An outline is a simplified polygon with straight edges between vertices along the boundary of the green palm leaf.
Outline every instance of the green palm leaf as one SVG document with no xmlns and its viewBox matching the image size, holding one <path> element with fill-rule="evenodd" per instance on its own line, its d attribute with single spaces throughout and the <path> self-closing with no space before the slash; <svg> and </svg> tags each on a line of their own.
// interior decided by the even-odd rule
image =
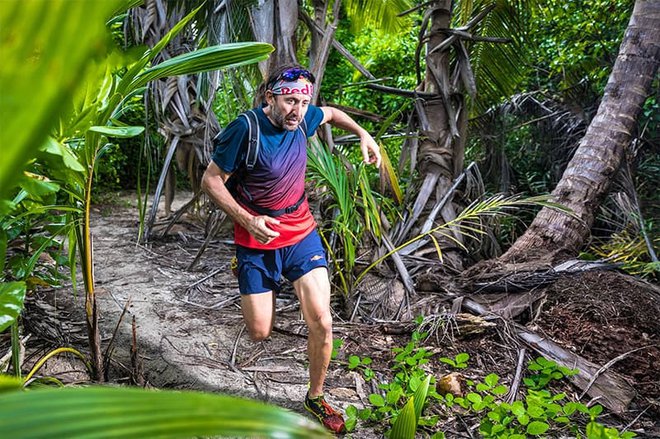
<svg viewBox="0 0 660 439">
<path fill-rule="evenodd" d="M 486 42 L 470 43 L 468 49 L 479 97 L 475 103 L 477 111 L 481 112 L 499 101 L 503 96 L 508 97 L 514 93 L 523 79 L 526 72 L 527 60 L 530 50 L 524 43 L 526 32 L 528 28 L 526 21 L 529 16 L 529 11 L 536 6 L 537 1 L 509 1 L 478 0 L 459 2 L 454 21 L 457 27 L 464 25 L 487 6 L 495 4 L 494 8 L 483 21 L 479 23 L 472 33 L 479 36 L 508 39 L 510 43 L 496 43 Z"/>
<path fill-rule="evenodd" d="M 411 7 L 414 3 L 409 0 L 346 0 L 344 3 L 347 13 L 351 18 L 354 30 L 355 31 L 367 26 L 382 30 L 386 32 L 395 32 L 401 28 L 403 21 L 398 20 L 398 15 Z"/>
<path fill-rule="evenodd" d="M 118 388 L 97 386 L 34 390 L 27 392 L 8 392 L 0 394 L 0 423 L 3 431 L 13 438 L 135 438 L 158 437 L 163 438 L 211 436 L 302 438 L 316 438 L 329 437 L 321 425 L 292 412 L 262 403 L 224 395 L 195 392 L 157 391 L 134 388 Z"/>
<path fill-rule="evenodd" d="M 430 385 L 431 375 L 427 375 L 423 382 L 420 385 L 415 392 L 414 399 L 415 417 L 417 423 L 421 415 L 422 410 L 427 398 L 429 386 Z"/>
<path fill-rule="evenodd" d="M 0 11 L 0 50 L 3 60 L 0 78 L 2 93 L 0 100 L 0 118 L 2 125 L 0 132 L 3 155 L 0 165 L 0 198 L 6 196 L 14 186 L 15 178 L 22 170 L 24 164 L 42 144 L 58 120 L 58 115 L 70 108 L 70 102 L 79 81 L 83 78 L 90 59 L 99 59 L 105 55 L 111 43 L 104 24 L 113 10 L 117 10 L 123 2 L 110 0 L 102 2 L 54 0 L 47 1 L 23 0 L 19 1 L 3 1 Z"/>
<path fill-rule="evenodd" d="M 0 283 L 0 333 L 12 324 L 13 324 L 18 316 L 22 312 L 26 291 L 26 286 L 25 282 L 9 282 L 5 283 Z"/>
<path fill-rule="evenodd" d="M 415 411 L 415 397 L 411 396 L 404 407 L 399 414 L 394 424 L 389 437 L 392 439 L 414 439 L 417 426 L 417 423 Z"/>
<path fill-rule="evenodd" d="M 274 49 L 270 44 L 246 42 L 220 45 L 205 48 L 171 58 L 137 75 L 130 89 L 142 86 L 150 81 L 164 77 L 204 72 L 227 67 L 237 67 L 260 61 L 265 60 Z"/>
</svg>

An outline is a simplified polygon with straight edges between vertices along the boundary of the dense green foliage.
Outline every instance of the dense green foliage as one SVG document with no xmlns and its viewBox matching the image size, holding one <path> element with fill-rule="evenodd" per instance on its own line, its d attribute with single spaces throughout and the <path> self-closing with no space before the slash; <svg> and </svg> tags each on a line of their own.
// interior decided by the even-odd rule
<svg viewBox="0 0 660 439">
<path fill-rule="evenodd" d="M 13 2 L 0 9 L 0 25 L 4 63 L 0 81 L 7 94 L 1 101 L 3 159 L 0 168 L 0 332 L 10 327 L 14 350 L 13 373 L 21 378 L 18 348 L 20 315 L 26 295 L 38 285 L 54 285 L 61 279 L 61 266 L 72 268 L 71 282 L 76 283 L 75 265 L 81 265 L 90 304 L 93 294 L 90 208 L 93 192 L 134 187 L 139 171 L 149 170 L 141 139 L 145 117 L 140 98 L 147 83 L 160 77 L 215 69 L 222 65 L 239 64 L 263 58 L 270 48 L 253 49 L 239 43 L 225 58 L 222 47 L 180 56 L 153 67 L 153 55 L 167 43 L 144 53 L 115 51 L 105 30 L 106 19 L 122 1 L 89 8 L 92 3 L 51 1 L 45 13 L 41 2 Z M 488 164 L 489 190 L 535 194 L 549 192 L 559 178 L 568 157 L 595 112 L 632 8 L 633 0 L 568 2 L 545 0 L 532 12 L 532 25 L 525 33 L 530 64 L 519 67 L 526 75 L 518 91 L 536 99 L 524 102 L 505 95 L 506 103 L 474 118 L 471 130 L 470 156 Z M 450 411 L 456 405 L 483 417 L 480 432 L 485 436 L 541 435 L 550 429 L 574 433 L 583 431 L 570 416 L 580 416 L 594 437 L 620 437 L 618 432 L 606 429 L 596 421 L 601 410 L 576 402 L 564 403 L 566 396 L 548 392 L 545 385 L 567 373 L 557 366 L 538 359 L 530 367 L 524 404 L 501 402 L 502 386 L 497 376 L 488 375 L 482 383 L 473 383 L 466 398 L 442 398 L 431 389 L 429 396 Z M 641 208 L 625 225 L 601 234 L 610 241 L 591 250 L 597 256 L 629 255 L 622 263 L 641 274 L 658 272 L 657 264 L 648 264 L 641 232 L 651 235 L 657 230 L 657 211 L 644 209 L 646 204 L 659 198 L 655 184 L 660 178 L 658 142 L 658 96 L 648 99 L 639 126 L 640 152 L 633 162 L 634 185 L 639 189 Z M 413 63 L 420 15 L 413 13 L 395 33 L 365 27 L 353 35 L 345 18 L 336 36 L 384 85 L 411 90 L 417 85 Z M 416 393 L 427 378 L 421 367 L 433 356 L 422 346 L 419 332 L 410 344 L 394 350 L 393 381 L 380 383 L 379 392 L 369 396 L 374 408 L 346 411 L 352 418 L 390 423 L 406 412 L 405 419 L 419 418 L 424 400 Z M 405 130 L 407 98 L 378 93 L 365 87 L 365 78 L 336 53 L 332 51 L 323 86 L 323 97 L 335 103 L 380 115 L 382 122 L 359 121 L 374 133 Z M 369 192 L 370 177 L 361 170 L 346 181 L 335 180 L 335 205 L 341 215 L 334 231 L 344 237 L 343 255 L 348 261 L 342 282 L 346 290 L 359 279 L 353 265 L 366 232 L 378 236 L 381 218 L 377 205 L 387 205 Z M 226 90 L 214 108 L 225 123 L 238 113 L 252 88 Z M 345 163 L 328 156 L 325 163 L 311 163 L 319 170 L 327 170 L 326 180 L 336 176 Z M 349 357 L 349 368 L 362 371 L 368 380 L 374 377 L 369 359 Z M 34 396 L 17 393 L 0 398 L 13 410 Z M 384 141 L 394 162 L 403 149 L 401 138 Z M 502 232 L 502 239 L 512 241 L 518 233 L 514 222 Z M 439 360 L 456 368 L 467 366 L 467 357 Z M 434 426 L 438 419 L 421 417 L 413 426 Z M 538 114 L 539 102 L 551 109 L 551 114 Z M 29 406 L 22 413 L 26 429 L 31 415 Z M 506 166 L 496 166 L 493 157 L 506 158 Z M 559 127 L 549 122 L 560 118 L 569 122 Z M 269 409 L 271 415 L 287 420 L 289 416 Z M 511 174 L 506 182 L 500 171 L 506 167 Z M 348 157 L 359 161 L 355 147 Z M 157 143 L 154 127 L 148 138 Z M 217 430 L 204 430 L 199 434 L 214 434 Z M 14 391 L 27 383 L 19 380 Z"/>
<path fill-rule="evenodd" d="M 597 420 L 603 412 L 603 407 L 597 404 L 591 405 L 583 403 L 558 390 L 560 381 L 579 372 L 575 369 L 570 369 L 540 356 L 530 361 L 523 381 L 524 389 L 522 396 L 507 401 L 510 389 L 496 373 L 490 373 L 480 381 L 459 375 L 466 382 L 459 387 L 450 387 L 451 391 L 438 383 L 446 377 L 429 377 L 426 372 L 429 363 L 437 359 L 451 368 L 463 370 L 468 367 L 469 354 L 460 353 L 453 358 L 436 357 L 432 347 L 424 345 L 430 333 L 422 331 L 421 326 L 413 332 L 411 339 L 404 347 L 393 347 L 390 365 L 375 365 L 370 357 L 348 356 L 347 368 L 361 373 L 365 381 L 371 383 L 374 390 L 368 397 L 370 403 L 364 408 L 349 406 L 346 411 L 348 417 L 347 428 L 352 431 L 359 422 L 378 425 L 385 429 L 385 437 L 400 438 L 392 432 L 401 416 L 410 417 L 405 411 L 411 399 L 425 383 L 424 393 L 428 395 L 419 405 L 417 427 L 427 437 L 436 439 L 445 438 L 440 420 L 471 416 L 479 418 L 479 433 L 483 438 L 522 439 L 529 437 L 587 437 L 591 439 L 630 438 L 637 436 L 631 432 L 620 432 L 616 429 L 606 427 Z M 391 371 L 392 378 L 376 375 L 372 370 L 376 367 Z M 417 325 L 422 325 L 424 319 L 420 316 L 416 320 Z M 388 427 L 391 423 L 395 426 L 391 431 Z"/>
<path fill-rule="evenodd" d="M 534 12 L 533 28 L 528 32 L 530 40 L 526 42 L 532 51 L 533 69 L 527 81 L 529 90 L 545 89 L 558 93 L 572 89 L 584 80 L 587 84 L 592 99 L 600 97 L 609 76 L 634 4 L 634 0 L 602 0 L 576 1 L 544 0 Z M 584 105 L 585 101 L 579 101 L 574 103 Z"/>
</svg>

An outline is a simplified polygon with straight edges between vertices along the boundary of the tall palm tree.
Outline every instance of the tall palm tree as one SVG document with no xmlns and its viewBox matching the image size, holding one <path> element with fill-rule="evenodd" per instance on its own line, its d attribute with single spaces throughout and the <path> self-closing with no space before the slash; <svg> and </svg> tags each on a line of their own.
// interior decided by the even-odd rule
<svg viewBox="0 0 660 439">
<path fill-rule="evenodd" d="M 495 97 L 511 92 L 522 76 L 519 68 L 525 53 L 521 44 L 524 25 L 523 12 L 535 2 L 493 2 L 489 1 L 461 2 L 445 0 L 431 3 L 424 15 L 417 54 L 425 53 L 425 73 L 423 77 L 418 66 L 418 76 L 420 83 L 415 107 L 419 132 L 417 169 L 420 177 L 420 184 L 414 187 L 411 213 L 395 228 L 393 236 L 395 244 L 403 243 L 415 235 L 426 232 L 435 224 L 452 221 L 460 207 L 460 201 L 452 202 L 454 182 L 464 170 L 464 158 L 468 118 L 472 107 L 482 110 L 495 102 Z M 443 263 L 454 269 L 462 269 L 462 257 L 459 252 L 444 252 Z M 454 244 L 439 236 L 438 240 L 451 248 Z M 463 240 L 457 231 L 452 239 L 457 243 Z M 477 100 L 477 89 L 480 95 Z"/>
<path fill-rule="evenodd" d="M 544 260 L 576 255 L 588 236 L 593 223 L 596 210 L 607 193 L 614 176 L 620 166 L 624 153 L 628 147 L 644 102 L 652 91 L 652 83 L 656 80 L 660 58 L 660 2 L 652 0 L 637 0 L 621 46 L 597 113 L 589 126 L 574 155 L 553 193 L 554 201 L 572 209 L 572 215 L 546 208 L 541 210 L 524 235 L 520 237 L 501 259 L 505 261 Z"/>
</svg>

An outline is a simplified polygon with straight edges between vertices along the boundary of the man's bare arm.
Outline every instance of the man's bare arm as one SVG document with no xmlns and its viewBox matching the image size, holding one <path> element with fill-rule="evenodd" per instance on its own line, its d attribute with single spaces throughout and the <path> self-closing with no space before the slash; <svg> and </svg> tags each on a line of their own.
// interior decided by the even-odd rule
<svg viewBox="0 0 660 439">
<path fill-rule="evenodd" d="M 266 244 L 279 236 L 279 232 L 273 230 L 267 225 L 275 225 L 279 224 L 279 220 L 268 216 L 262 215 L 257 216 L 253 215 L 241 206 L 230 193 L 225 184 L 230 175 L 222 170 L 211 160 L 204 174 L 202 180 L 202 189 L 207 193 L 214 203 L 236 222 L 248 231 L 259 243 Z"/>
<path fill-rule="evenodd" d="M 343 111 L 333 107 L 321 107 L 324 114 L 323 123 L 329 123 L 336 127 L 350 132 L 356 135 L 360 138 L 360 146 L 363 157 L 364 163 L 373 163 L 380 168 L 381 158 L 380 149 L 378 145 L 369 133 L 356 122 L 347 114 Z"/>
</svg>

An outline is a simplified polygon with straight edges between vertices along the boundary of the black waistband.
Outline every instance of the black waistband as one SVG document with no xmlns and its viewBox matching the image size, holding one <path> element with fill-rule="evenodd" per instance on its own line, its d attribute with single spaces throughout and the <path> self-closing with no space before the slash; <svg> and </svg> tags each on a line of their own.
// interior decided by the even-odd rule
<svg viewBox="0 0 660 439">
<path fill-rule="evenodd" d="M 247 200 L 244 196 L 240 195 L 237 196 L 239 202 L 254 211 L 262 215 L 266 215 L 272 217 L 276 217 L 295 212 L 303 203 L 306 197 L 304 191 L 303 193 L 298 201 L 292 205 L 282 209 L 274 210 L 253 204 L 251 201 Z"/>
</svg>

